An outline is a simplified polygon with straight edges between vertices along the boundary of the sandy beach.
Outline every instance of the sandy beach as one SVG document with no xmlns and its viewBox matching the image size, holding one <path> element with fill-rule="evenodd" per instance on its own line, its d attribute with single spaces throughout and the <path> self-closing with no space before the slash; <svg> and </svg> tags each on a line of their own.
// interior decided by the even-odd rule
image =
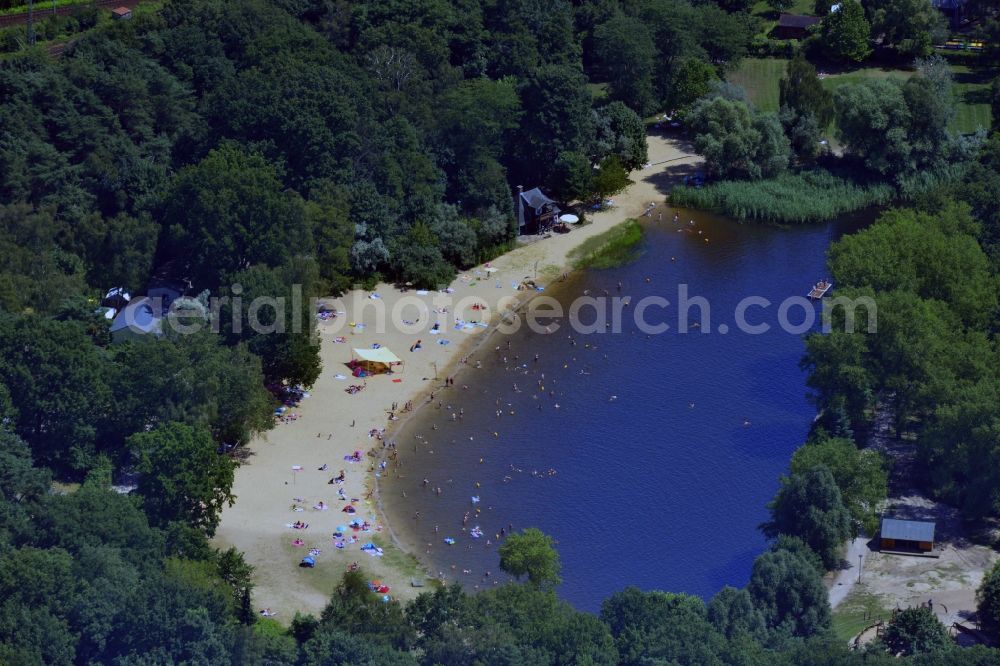
<svg viewBox="0 0 1000 666">
<path fill-rule="evenodd" d="M 643 212 L 650 202 L 663 203 L 669 183 L 701 161 L 679 140 L 654 134 L 648 137 L 649 165 L 631 175 L 634 184 L 614 199 L 615 206 L 590 216 L 590 223 L 518 248 L 489 263 L 460 273 L 446 296 L 454 305 L 441 313 L 440 292 L 404 292 L 383 283 L 370 292 L 351 292 L 329 303 L 339 314 L 320 326 L 323 372 L 300 406 L 287 411 L 288 419 L 249 445 L 251 455 L 235 474 L 235 504 L 224 511 L 214 542 L 217 547 L 236 546 L 256 570 L 255 607 L 271 609 L 284 624 L 298 612 L 320 613 L 345 569 L 356 561 L 370 577 L 387 584 L 391 596 L 407 600 L 421 591 L 410 586 L 411 578 L 424 578 L 415 560 L 394 546 L 391 531 L 377 505 L 376 474 L 405 474 L 405 451 L 400 454 L 401 467 L 397 468 L 388 447 L 394 428 L 426 403 L 431 391 L 446 391 L 445 378 L 489 336 L 498 319 L 498 306 L 514 298 L 523 303 L 538 292 L 514 289 L 526 276 L 545 286 L 567 269 L 569 252 L 581 242 Z M 348 366 L 354 348 L 371 348 L 376 344 L 391 350 L 405 363 L 403 371 L 361 379 L 352 377 Z M 297 566 L 312 550 L 315 554 L 315 569 Z M 339 549 L 332 536 L 339 526 L 347 526 Z M 412 325 L 392 326 L 391 314 Z M 364 389 L 351 395 L 345 390 L 352 385 L 364 385 Z M 367 523 L 368 529 L 351 529 L 350 522 Z M 361 549 L 371 543 L 383 552 Z M 309 526 L 300 530 L 292 527 L 297 521 Z M 485 304 L 485 310 L 473 309 L 473 304 Z M 360 462 L 349 459 L 360 450 Z M 343 470 L 343 482 L 332 482 Z M 351 504 L 357 513 L 342 511 Z M 456 328 L 456 320 L 469 324 Z M 410 350 L 419 339 L 421 348 Z"/>
</svg>

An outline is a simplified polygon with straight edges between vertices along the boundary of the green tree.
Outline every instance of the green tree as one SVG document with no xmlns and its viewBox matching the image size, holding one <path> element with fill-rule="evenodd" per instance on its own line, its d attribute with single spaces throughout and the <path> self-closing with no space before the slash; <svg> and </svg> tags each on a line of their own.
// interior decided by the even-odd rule
<svg viewBox="0 0 1000 666">
<path fill-rule="evenodd" d="M 888 482 L 885 459 L 879 452 L 869 449 L 860 450 L 851 440 L 839 438 L 826 438 L 816 442 L 808 443 L 798 449 L 792 457 L 790 469 L 792 475 L 804 474 L 810 470 L 823 466 L 830 470 L 841 493 L 843 502 L 850 512 L 853 521 L 863 527 L 867 535 L 874 535 L 878 525 L 882 502 L 887 498 Z"/>
<path fill-rule="evenodd" d="M 381 596 L 371 591 L 363 572 L 359 570 L 345 573 L 321 615 L 318 633 L 327 630 L 340 630 L 357 637 L 366 637 L 399 649 L 408 649 L 414 640 L 414 631 L 406 620 L 401 604 L 395 598 L 385 603 Z"/>
<path fill-rule="evenodd" d="M 864 10 L 858 0 L 844 0 L 839 5 L 839 10 L 830 12 L 823 20 L 821 26 L 822 43 L 828 55 L 836 60 L 859 62 L 868 57 L 872 50 L 870 45 L 871 27 L 865 16 Z"/>
<path fill-rule="evenodd" d="M 316 259 L 322 284 L 317 286 L 326 295 L 338 295 L 350 288 L 350 250 L 354 237 L 354 226 L 349 217 L 349 197 L 343 188 L 328 187 L 322 188 L 314 188 L 310 200 L 305 203 L 305 222 L 311 233 L 316 250 Z"/>
<path fill-rule="evenodd" d="M 621 102 L 612 102 L 593 111 L 596 134 L 592 153 L 600 159 L 610 156 L 618 157 L 623 167 L 629 171 L 639 169 L 646 163 L 648 156 L 645 125 L 637 114 Z"/>
<path fill-rule="evenodd" d="M 985 575 L 976 593 L 977 611 L 980 621 L 996 634 L 1000 629 L 1000 562 L 997 562 Z"/>
<path fill-rule="evenodd" d="M 908 133 L 913 149 L 913 157 L 919 165 L 925 167 L 942 165 L 953 153 L 954 137 L 948 128 L 955 116 L 956 108 L 951 69 L 947 61 L 941 55 L 919 60 L 914 62 L 920 76 L 910 77 L 903 86 L 903 95 L 910 114 Z"/>
<path fill-rule="evenodd" d="M 204 331 L 185 335 L 170 333 L 152 345 L 128 344 L 114 346 L 110 357 L 112 368 L 110 381 L 115 408 L 111 412 L 104 436 L 113 452 L 121 450 L 128 435 L 172 421 L 207 427 L 220 445 L 235 446 L 247 443 L 252 437 L 273 425 L 273 397 L 265 388 L 260 358 L 249 352 L 243 344 L 231 347 L 223 345 L 223 336 Z"/>
<path fill-rule="evenodd" d="M 592 143 L 594 135 L 593 119 L 591 113 L 591 97 L 584 74 L 577 69 L 566 65 L 547 65 L 538 69 L 526 82 L 519 92 L 524 113 L 519 132 L 515 133 L 515 140 L 523 149 L 518 151 L 520 158 L 513 168 L 515 178 L 519 178 L 524 182 L 543 182 L 553 160 L 563 152 L 584 152 Z"/>
<path fill-rule="evenodd" d="M 950 649 L 954 644 L 946 629 L 937 618 L 931 609 L 926 607 L 911 607 L 896 613 L 887 625 L 879 640 L 891 654 L 906 656 L 923 653 L 944 651 Z"/>
<path fill-rule="evenodd" d="M 834 93 L 838 137 L 848 152 L 863 159 L 867 168 L 883 176 L 911 172 L 914 168 L 911 158 L 912 148 L 907 131 L 910 121 L 910 112 L 898 82 L 889 80 L 869 79 L 859 83 L 839 87 Z"/>
<path fill-rule="evenodd" d="M 558 155 L 553 166 L 551 181 L 553 194 L 561 200 L 567 201 L 584 200 L 593 192 L 593 169 L 588 158 L 582 154 L 574 152 L 563 152 Z"/>
<path fill-rule="evenodd" d="M 711 90 L 711 84 L 719 79 L 718 74 L 711 64 L 698 58 L 683 58 L 673 71 L 669 97 L 666 101 L 667 108 L 678 110 L 686 110 L 700 98 L 708 94 Z"/>
<path fill-rule="evenodd" d="M 933 408 L 933 417 L 919 440 L 918 453 L 923 468 L 927 469 L 933 489 L 942 497 L 962 508 L 963 514 L 970 518 L 980 518 L 997 514 L 1000 509 L 1000 455 L 996 442 L 1000 441 L 1000 419 L 995 408 L 1000 396 L 1000 380 L 986 377 L 972 385 L 961 386 L 953 392 L 941 396 L 939 403 Z"/>
<path fill-rule="evenodd" d="M 934 44 L 941 43 L 947 36 L 947 22 L 944 14 L 933 6 L 930 0 L 874 0 L 864 5 L 870 22 L 873 38 L 880 39 L 883 44 L 894 46 L 902 55 L 921 57 L 932 54 Z"/>
<path fill-rule="evenodd" d="M 323 627 L 302 645 L 303 659 L 299 662 L 305 666 L 336 666 L 349 663 L 353 666 L 417 666 L 420 662 L 412 655 L 343 631 L 333 627 Z"/>
<path fill-rule="evenodd" d="M 600 615 L 602 621 L 609 626 L 617 644 L 620 664 L 634 666 L 651 663 L 706 664 L 722 664 L 720 657 L 725 649 L 725 641 L 708 620 L 704 602 L 699 598 L 683 594 L 673 594 L 659 591 L 643 592 L 633 587 L 628 587 L 606 599 L 602 604 Z"/>
<path fill-rule="evenodd" d="M 775 539 L 780 533 L 799 537 L 819 555 L 826 567 L 832 569 L 839 564 L 842 544 L 852 536 L 851 515 L 843 504 L 840 491 L 829 468 L 819 465 L 802 474 L 793 474 L 782 479 L 781 487 L 769 506 L 773 518 L 761 527 L 767 536 Z"/>
<path fill-rule="evenodd" d="M 413 226 L 407 235 L 401 239 L 393 253 L 395 268 L 401 282 L 410 282 L 419 288 L 434 289 L 441 288 L 451 282 L 455 274 L 455 269 L 445 261 L 438 240 L 426 223 L 420 222 Z"/>
<path fill-rule="evenodd" d="M 251 607 L 251 595 L 254 585 L 254 567 L 245 562 L 244 554 L 231 546 L 228 550 L 218 552 L 217 565 L 218 576 L 231 588 L 232 595 L 233 613 L 243 624 L 252 625 L 258 617 Z"/>
<path fill-rule="evenodd" d="M 590 185 L 592 198 L 600 202 L 604 201 L 609 197 L 625 189 L 629 185 L 628 173 L 621 164 L 617 156 L 612 156 L 603 160 L 592 176 Z"/>
<path fill-rule="evenodd" d="M 798 114 L 789 107 L 781 107 L 779 114 L 779 119 L 789 140 L 792 149 L 799 159 L 805 161 L 815 160 L 820 154 L 822 146 L 819 142 L 821 138 L 821 131 L 814 115 L 810 113 Z"/>
<path fill-rule="evenodd" d="M 437 239 L 443 256 L 450 263 L 461 268 L 467 268 L 475 263 L 476 237 L 472 221 L 460 218 L 458 208 L 447 204 L 441 204 L 429 225 L 432 232 Z"/>
<path fill-rule="evenodd" d="M 26 664 L 50 664 L 69 665 L 74 663 L 75 640 L 68 622 L 67 613 L 79 594 L 80 584 L 73 572 L 73 559 L 66 551 L 59 549 L 23 548 L 5 552 L 0 558 L 0 615 L 6 621 L 0 622 L 0 645 L 10 646 Z M 33 585 L 25 585 L 24 580 L 33 580 Z"/>
<path fill-rule="evenodd" d="M 818 572 L 807 560 L 787 550 L 765 552 L 755 560 L 747 588 L 756 608 L 763 614 L 766 623 L 775 637 L 809 637 L 830 627 L 831 617 L 827 591 Z"/>
<path fill-rule="evenodd" d="M 534 588 L 551 588 L 562 582 L 559 576 L 561 565 L 558 554 L 553 545 L 552 539 L 536 528 L 527 528 L 520 533 L 508 536 L 499 549 L 501 569 L 514 577 L 526 576 Z"/>
<path fill-rule="evenodd" d="M 248 153 L 228 143 L 209 153 L 198 165 L 187 167 L 178 173 L 165 198 L 163 218 L 168 230 L 168 248 L 172 257 L 181 258 L 190 263 L 192 274 L 198 286 L 217 287 L 230 275 L 258 263 L 274 266 L 282 264 L 292 253 L 293 249 L 307 246 L 304 203 L 297 195 L 284 192 L 276 169 L 261 156 Z"/>
<path fill-rule="evenodd" d="M 15 416 L 13 428 L 31 447 L 34 458 L 40 463 L 49 465 L 61 473 L 81 472 L 91 464 L 98 449 L 98 431 L 109 410 L 110 400 L 106 370 L 99 351 L 92 343 L 83 326 L 75 322 L 60 322 L 32 316 L 14 318 L 0 316 L 0 384 L 5 385 Z"/>
<path fill-rule="evenodd" d="M 809 562 L 813 567 L 821 576 L 827 572 L 818 554 L 801 539 L 797 537 L 784 534 L 779 534 L 777 538 L 770 545 L 769 550 L 773 552 L 777 552 L 782 550 L 787 551 Z"/>
<path fill-rule="evenodd" d="M 656 111 L 657 102 L 653 85 L 654 62 L 656 50 L 649 27 L 642 20 L 621 14 L 617 14 L 594 30 L 594 53 L 604 72 L 612 99 L 622 101 L 641 116 L 647 116 Z"/>
<path fill-rule="evenodd" d="M 230 344 L 245 343 L 250 351 L 260 357 L 265 380 L 271 383 L 287 382 L 292 385 L 311 386 L 320 374 L 319 340 L 315 333 L 314 315 L 310 308 L 310 300 L 316 293 L 318 274 L 314 274 L 315 264 L 299 260 L 279 269 L 255 266 L 232 275 L 232 286 L 222 291 L 222 296 L 229 300 L 220 310 L 221 328 L 226 334 Z M 238 298 L 242 306 L 235 308 L 234 301 Z"/>
<path fill-rule="evenodd" d="M 970 223 L 968 211 L 960 207 L 949 207 L 937 215 L 907 210 L 888 211 L 881 216 L 878 223 L 854 235 L 844 237 L 829 249 L 829 263 L 834 280 L 843 287 L 870 288 L 878 292 L 900 290 L 914 293 L 922 298 L 948 303 L 964 322 L 975 325 L 983 325 L 997 306 L 997 298 L 988 258 L 974 238 L 963 231 L 963 226 Z"/>
<path fill-rule="evenodd" d="M 734 588 L 727 585 L 712 597 L 707 607 L 707 617 L 717 630 L 728 639 L 743 635 L 753 638 L 762 638 L 765 632 L 765 625 L 764 618 L 760 611 L 755 607 L 753 599 L 745 588 Z"/>
<path fill-rule="evenodd" d="M 700 99 L 693 107 L 687 118 L 690 127 L 695 136 L 695 149 L 704 156 L 710 169 L 723 177 L 747 177 L 755 179 L 775 175 L 788 166 L 789 144 L 774 114 L 758 114 L 746 103 L 717 96 Z"/>
<path fill-rule="evenodd" d="M 0 427 L 0 502 L 19 503 L 34 500 L 48 493 L 50 485 L 49 475 L 46 470 L 35 468 L 32 463 L 31 452 L 27 444 L 15 434 Z"/>
<path fill-rule="evenodd" d="M 814 66 L 806 60 L 802 54 L 798 54 L 787 63 L 785 75 L 779 82 L 779 105 L 793 110 L 797 116 L 811 114 L 821 128 L 827 127 L 834 119 L 833 95 L 822 86 Z"/>
<path fill-rule="evenodd" d="M 138 492 L 143 498 L 143 505 L 152 522 L 162 525 L 178 520 L 199 528 L 212 535 L 218 524 L 223 507 L 232 504 L 235 499 L 231 492 L 234 475 L 234 463 L 229 457 L 220 454 L 207 429 L 176 423 L 167 423 L 151 431 L 138 433 L 129 438 L 128 445 L 135 453 L 140 477 Z"/>
</svg>

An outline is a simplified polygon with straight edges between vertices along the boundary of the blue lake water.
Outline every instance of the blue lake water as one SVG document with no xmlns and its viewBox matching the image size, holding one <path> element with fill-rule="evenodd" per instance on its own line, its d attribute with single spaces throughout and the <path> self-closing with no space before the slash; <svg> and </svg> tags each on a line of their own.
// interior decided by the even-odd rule
<svg viewBox="0 0 1000 666">
<path fill-rule="evenodd" d="M 662 222 L 648 220 L 640 257 L 625 267 L 577 274 L 547 292 L 566 305 L 583 294 L 630 297 L 620 333 L 575 334 L 564 320 L 554 334 L 533 333 L 526 328 L 508 337 L 495 333 L 474 357 L 483 368 L 467 367 L 456 378 L 457 387 L 440 393 L 443 407 L 427 406 L 395 434 L 402 460 L 401 477 L 382 480 L 382 498 L 396 536 L 437 571 L 474 589 L 500 580 L 496 536 L 502 527 L 538 527 L 557 540 L 563 566 L 559 595 L 581 610 L 597 611 L 603 599 L 627 585 L 695 594 L 708 599 L 724 585 L 744 586 L 754 559 L 765 543 L 758 529 L 792 452 L 806 435 L 814 414 L 799 364 L 804 348 L 801 336 L 779 330 L 778 306 L 788 296 L 803 296 L 825 273 L 825 252 L 832 240 L 861 226 L 859 220 L 783 228 L 740 223 L 682 210 L 682 224 L 672 223 L 672 211 L 665 209 Z M 678 334 L 677 285 L 710 303 L 710 322 Z M 764 297 L 774 305 L 749 310 L 747 320 L 771 324 L 769 333 L 754 335 L 738 332 L 734 313 L 741 298 Z M 647 321 L 669 323 L 669 333 L 644 335 L 633 320 L 635 306 L 648 295 L 661 295 L 673 305 L 647 309 Z M 796 305 L 787 317 L 794 324 L 802 322 L 804 310 Z M 486 535 L 474 540 L 467 530 L 479 524 Z M 697 308 L 684 320 L 700 319 Z"/>
</svg>

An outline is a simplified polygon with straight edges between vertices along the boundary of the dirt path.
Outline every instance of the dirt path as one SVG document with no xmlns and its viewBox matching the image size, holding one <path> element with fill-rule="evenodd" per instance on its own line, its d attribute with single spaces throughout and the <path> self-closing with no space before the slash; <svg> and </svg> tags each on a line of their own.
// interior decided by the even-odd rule
<svg viewBox="0 0 1000 666">
<path fill-rule="evenodd" d="M 848 547 L 845 555 L 846 567 L 836 572 L 830 584 L 829 591 L 829 600 L 831 608 L 835 608 L 850 594 L 858 580 L 858 567 L 861 566 L 863 571 L 864 562 L 868 555 L 869 551 L 867 544 L 869 540 L 867 537 L 858 537 L 848 543 Z"/>
</svg>

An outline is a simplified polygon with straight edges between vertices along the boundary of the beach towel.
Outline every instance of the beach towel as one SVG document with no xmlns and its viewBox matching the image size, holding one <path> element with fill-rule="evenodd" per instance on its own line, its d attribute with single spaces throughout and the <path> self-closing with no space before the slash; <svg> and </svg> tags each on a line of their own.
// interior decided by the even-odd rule
<svg viewBox="0 0 1000 666">
<path fill-rule="evenodd" d="M 397 379 L 392 379 L 392 382 L 395 383 L 401 383 L 402 381 L 402 379 L 396 378 Z"/>
<path fill-rule="evenodd" d="M 446 339 L 438 339 L 438 344 L 443 346 L 446 345 L 450 344 L 450 340 Z"/>
</svg>

